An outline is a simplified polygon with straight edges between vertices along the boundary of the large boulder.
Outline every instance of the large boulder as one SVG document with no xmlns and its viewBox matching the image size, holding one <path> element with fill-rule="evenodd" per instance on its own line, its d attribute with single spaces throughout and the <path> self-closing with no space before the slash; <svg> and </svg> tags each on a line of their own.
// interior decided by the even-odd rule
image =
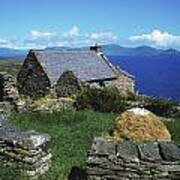
<svg viewBox="0 0 180 180">
<path fill-rule="evenodd" d="M 127 139 L 139 142 L 150 141 L 171 141 L 171 136 L 169 132 L 164 124 L 156 115 L 149 111 L 145 109 L 141 108 L 134 108 L 129 110 L 128 110 L 123 113 L 119 116 L 117 117 L 115 125 L 111 132 L 111 134 L 114 138 L 119 139 Z"/>
</svg>

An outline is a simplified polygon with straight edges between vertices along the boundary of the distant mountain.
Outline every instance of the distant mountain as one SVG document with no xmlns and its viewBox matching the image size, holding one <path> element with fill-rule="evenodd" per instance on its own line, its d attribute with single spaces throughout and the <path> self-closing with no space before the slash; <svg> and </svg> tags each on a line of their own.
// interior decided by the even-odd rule
<svg viewBox="0 0 180 180">
<path fill-rule="evenodd" d="M 180 55 L 180 51 L 173 49 L 168 49 L 166 50 L 153 48 L 148 46 L 143 46 L 132 48 L 128 47 L 124 47 L 114 44 L 108 44 L 110 45 L 106 45 L 102 46 L 102 48 L 106 55 L 113 56 L 149 56 L 166 55 Z"/>
<path fill-rule="evenodd" d="M 159 56 L 165 55 L 170 56 L 168 55 L 173 55 L 180 56 L 180 51 L 173 49 L 168 49 L 166 50 L 153 48 L 148 46 L 142 46 L 133 48 L 131 47 L 123 47 L 119 45 L 115 44 L 110 44 L 106 45 L 102 45 L 102 51 L 108 56 L 154 56 L 161 55 Z M 28 50 L 20 50 L 5 48 L 0 48 L 0 58 L 24 58 L 28 52 Z M 66 47 L 48 47 L 44 49 L 50 51 L 60 51 L 67 50 L 65 51 L 72 50 L 86 50 L 89 48 L 87 47 L 76 48 Z"/>
<path fill-rule="evenodd" d="M 124 47 L 121 46 L 116 44 L 109 44 L 107 45 L 102 45 L 102 51 L 107 55 L 112 56 L 137 56 L 141 55 L 142 56 L 157 55 L 162 53 L 164 51 L 160 49 L 151 48 L 153 47 L 143 46 L 134 48 Z M 60 51 L 64 50 L 68 51 L 69 50 L 86 50 L 89 48 L 87 47 L 76 48 L 64 47 L 49 47 L 45 49 L 47 50 Z"/>
<path fill-rule="evenodd" d="M 25 57 L 28 51 L 26 50 L 19 50 L 7 48 L 0 48 L 0 56 L 1 60 L 3 58 L 18 58 Z"/>
</svg>

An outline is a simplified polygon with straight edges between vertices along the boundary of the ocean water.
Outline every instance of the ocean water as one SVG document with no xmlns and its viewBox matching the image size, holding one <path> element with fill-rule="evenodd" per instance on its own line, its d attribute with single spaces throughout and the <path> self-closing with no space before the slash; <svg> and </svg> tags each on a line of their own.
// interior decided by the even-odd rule
<svg viewBox="0 0 180 180">
<path fill-rule="evenodd" d="M 176 100 L 180 100 L 180 55 L 163 55 L 159 56 L 109 56 L 109 60 L 110 60 L 112 64 L 120 66 L 123 69 L 135 76 L 136 80 L 136 90 L 140 92 L 139 93 L 151 96 L 155 96 L 174 99 Z"/>
</svg>

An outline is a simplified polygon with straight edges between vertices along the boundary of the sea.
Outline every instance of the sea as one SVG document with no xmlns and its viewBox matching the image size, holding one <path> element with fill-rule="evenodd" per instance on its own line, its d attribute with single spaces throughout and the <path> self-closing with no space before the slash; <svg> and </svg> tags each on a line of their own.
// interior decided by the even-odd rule
<svg viewBox="0 0 180 180">
<path fill-rule="evenodd" d="M 135 76 L 136 84 L 136 91 L 138 91 L 140 95 L 141 94 L 142 94 L 154 97 L 159 97 L 171 99 L 180 101 L 180 55 L 171 54 L 169 55 L 145 56 L 109 56 L 109 61 L 110 59 L 111 63 L 125 70 Z"/>
</svg>

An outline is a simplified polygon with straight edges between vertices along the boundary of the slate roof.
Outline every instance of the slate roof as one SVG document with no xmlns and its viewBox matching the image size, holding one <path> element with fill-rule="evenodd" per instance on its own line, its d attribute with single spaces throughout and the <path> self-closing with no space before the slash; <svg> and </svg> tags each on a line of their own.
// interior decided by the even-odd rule
<svg viewBox="0 0 180 180">
<path fill-rule="evenodd" d="M 57 81 L 64 71 L 70 70 L 73 71 L 76 76 L 82 81 L 86 82 L 113 79 L 117 78 L 117 75 L 112 66 L 108 61 L 103 58 L 103 56 L 99 55 L 94 51 L 86 50 L 88 51 L 52 51 L 42 50 L 40 51 L 33 51 L 37 59 L 40 63 L 47 74 L 50 80 L 53 84 L 57 82 Z"/>
</svg>

